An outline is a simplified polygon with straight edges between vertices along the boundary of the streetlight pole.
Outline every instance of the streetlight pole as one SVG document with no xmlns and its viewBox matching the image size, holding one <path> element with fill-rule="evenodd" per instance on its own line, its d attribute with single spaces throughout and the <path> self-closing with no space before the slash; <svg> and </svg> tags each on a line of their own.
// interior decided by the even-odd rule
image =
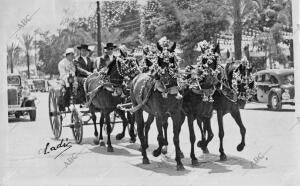
<svg viewBox="0 0 300 186">
<path fill-rule="evenodd" d="M 98 0 L 97 3 L 97 11 L 96 9 L 97 15 L 97 44 L 98 42 L 97 52 L 98 56 L 101 56 L 102 55 L 101 42 L 101 24 L 100 9 L 100 4 Z"/>
</svg>

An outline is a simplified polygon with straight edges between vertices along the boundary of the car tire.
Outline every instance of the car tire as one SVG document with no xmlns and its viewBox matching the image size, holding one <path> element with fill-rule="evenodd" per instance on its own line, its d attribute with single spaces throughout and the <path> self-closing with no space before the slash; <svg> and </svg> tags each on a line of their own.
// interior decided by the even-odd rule
<svg viewBox="0 0 300 186">
<path fill-rule="evenodd" d="M 274 92 L 272 92 L 269 97 L 268 109 L 269 108 L 271 110 L 280 110 L 282 107 L 281 101 L 278 95 Z"/>
<path fill-rule="evenodd" d="M 19 119 L 21 114 L 20 112 L 15 112 L 15 114 L 14 112 L 15 118 Z"/>
<path fill-rule="evenodd" d="M 29 116 L 31 121 L 35 121 L 36 119 L 36 110 L 30 110 L 29 112 Z M 35 103 L 33 101 L 30 105 L 30 107 L 35 107 Z"/>
</svg>

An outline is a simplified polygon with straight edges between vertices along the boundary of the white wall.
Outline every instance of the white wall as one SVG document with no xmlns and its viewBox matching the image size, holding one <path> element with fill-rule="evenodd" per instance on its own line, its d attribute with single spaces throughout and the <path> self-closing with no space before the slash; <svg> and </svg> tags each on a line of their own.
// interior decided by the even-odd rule
<svg viewBox="0 0 300 186">
<path fill-rule="evenodd" d="M 300 121 L 300 50 L 300 13 L 299 15 L 300 5 L 299 0 L 294 0 L 292 1 L 293 21 L 293 25 L 294 45 L 294 56 L 295 76 L 295 90 L 296 112 L 296 116 Z"/>
</svg>

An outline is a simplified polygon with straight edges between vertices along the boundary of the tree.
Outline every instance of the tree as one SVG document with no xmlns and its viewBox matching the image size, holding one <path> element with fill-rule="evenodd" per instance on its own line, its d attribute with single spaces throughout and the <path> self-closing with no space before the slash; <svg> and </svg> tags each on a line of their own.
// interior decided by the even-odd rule
<svg viewBox="0 0 300 186">
<path fill-rule="evenodd" d="M 17 45 L 13 43 L 9 46 L 7 46 L 7 65 L 11 64 L 10 65 L 10 67 L 11 73 L 15 72 L 13 71 L 14 67 L 14 59 L 15 59 L 17 63 L 18 60 L 20 51 L 20 47 Z"/>
<path fill-rule="evenodd" d="M 30 79 L 30 60 L 29 51 L 30 51 L 32 47 L 33 37 L 29 34 L 23 34 L 22 37 L 22 41 L 25 51 L 27 62 L 27 67 L 28 79 Z"/>
<path fill-rule="evenodd" d="M 244 27 L 248 24 L 250 19 L 252 19 L 252 17 L 255 17 L 262 8 L 262 0 L 224 0 L 220 2 L 218 1 L 214 1 L 214 4 L 215 3 L 223 8 L 223 15 L 226 15 L 227 19 L 231 22 L 231 27 L 233 31 L 234 39 L 234 41 L 235 59 L 239 60 L 242 56 L 242 32 Z"/>
</svg>

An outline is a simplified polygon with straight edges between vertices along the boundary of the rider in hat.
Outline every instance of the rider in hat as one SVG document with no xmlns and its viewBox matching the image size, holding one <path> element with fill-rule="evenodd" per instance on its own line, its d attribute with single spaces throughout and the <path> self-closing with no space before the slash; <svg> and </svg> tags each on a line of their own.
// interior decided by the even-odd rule
<svg viewBox="0 0 300 186">
<path fill-rule="evenodd" d="M 75 77 L 76 69 L 76 68 L 73 61 L 74 59 L 74 53 L 75 53 L 73 48 L 67 48 L 65 52 L 65 57 L 59 62 L 58 67 L 59 72 L 60 76 L 60 80 L 62 81 L 62 85 L 61 90 L 62 95 L 63 96 L 59 97 L 59 104 L 60 110 L 64 110 L 66 105 L 68 105 L 68 104 L 70 100 L 70 91 L 66 91 L 69 89 L 70 85 L 68 79 L 70 75 L 74 77 L 73 88 L 75 94 L 77 94 L 77 90 L 78 86 L 77 78 Z"/>
<path fill-rule="evenodd" d="M 73 64 L 74 57 L 74 53 L 75 53 L 73 48 L 67 48 L 65 52 L 65 57 L 59 62 L 58 67 L 59 72 L 60 76 L 60 78 L 63 82 L 63 84 L 67 87 L 69 87 L 68 78 L 70 74 L 74 76 L 75 76 L 76 69 L 74 63 Z M 77 80 L 76 82 L 75 80 L 76 84 L 74 82 L 74 86 L 77 86 Z"/>
<path fill-rule="evenodd" d="M 76 63 L 77 67 L 79 67 L 79 68 L 89 72 L 93 72 L 93 70 L 94 66 L 92 61 L 91 60 L 88 56 L 90 52 L 89 46 L 85 44 L 82 44 L 76 48 L 79 49 L 80 53 L 80 56 L 77 58 Z M 87 77 L 88 74 L 83 71 L 77 69 L 77 76 L 80 77 Z"/>
<path fill-rule="evenodd" d="M 104 55 L 100 57 L 100 63 L 98 67 L 98 71 L 103 68 L 105 67 L 108 68 L 109 64 L 110 64 L 117 58 L 113 55 L 113 51 L 118 47 L 116 46 L 112 43 L 107 43 L 105 47 L 104 46 L 105 52 L 105 54 Z"/>
</svg>

